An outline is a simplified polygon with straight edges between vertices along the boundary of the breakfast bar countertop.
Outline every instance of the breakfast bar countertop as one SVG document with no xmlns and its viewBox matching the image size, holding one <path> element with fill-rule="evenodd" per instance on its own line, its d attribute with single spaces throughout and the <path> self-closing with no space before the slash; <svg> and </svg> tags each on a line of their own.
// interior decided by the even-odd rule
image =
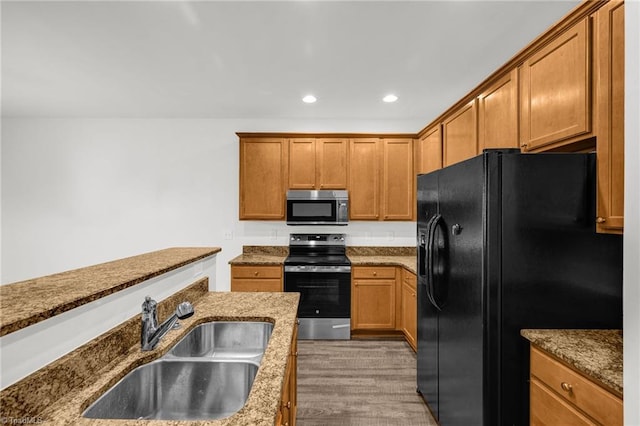
<svg viewBox="0 0 640 426">
<path fill-rule="evenodd" d="M 622 330 L 566 329 L 521 329 L 521 335 L 535 345 L 568 364 L 578 371 L 618 393 L 623 394 L 623 335 Z"/>
<path fill-rule="evenodd" d="M 213 255 L 221 251 L 220 247 L 175 247 L 152 252 L 46 276 L 0 286 L 0 310 L 2 314 L 0 321 L 0 337 L 8 334 L 127 288 L 149 279 Z"/>
</svg>

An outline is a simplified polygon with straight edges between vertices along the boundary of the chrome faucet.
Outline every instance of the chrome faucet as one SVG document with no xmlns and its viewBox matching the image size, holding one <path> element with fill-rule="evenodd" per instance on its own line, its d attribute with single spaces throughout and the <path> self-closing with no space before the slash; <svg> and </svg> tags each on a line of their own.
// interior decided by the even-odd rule
<svg viewBox="0 0 640 426">
<path fill-rule="evenodd" d="M 178 305 L 175 312 L 158 327 L 157 306 L 157 302 L 149 296 L 146 296 L 142 306 L 141 351 L 150 351 L 154 349 L 165 334 L 172 328 L 176 326 L 178 319 L 185 319 L 191 317 L 194 313 L 194 307 L 188 302 L 183 302 Z"/>
</svg>

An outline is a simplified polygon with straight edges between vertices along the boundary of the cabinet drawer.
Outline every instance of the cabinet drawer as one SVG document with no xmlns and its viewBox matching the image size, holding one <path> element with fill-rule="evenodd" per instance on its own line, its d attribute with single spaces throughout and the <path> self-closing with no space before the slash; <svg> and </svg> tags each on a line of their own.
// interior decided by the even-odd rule
<svg viewBox="0 0 640 426">
<path fill-rule="evenodd" d="M 278 278 L 278 279 L 282 277 L 282 266 L 232 266 L 232 278 Z"/>
<path fill-rule="evenodd" d="M 534 378 L 531 380 L 530 393 L 530 398 L 531 402 L 530 407 L 530 426 L 564 425 L 565 426 L 582 425 L 595 426 L 595 423 L 592 422 L 560 397 L 548 389 Z"/>
<path fill-rule="evenodd" d="M 279 292 L 283 291 L 281 280 L 277 279 L 232 279 L 231 284 L 231 291 L 236 292 Z"/>
<path fill-rule="evenodd" d="M 373 267 L 354 267 L 352 271 L 353 277 L 357 279 L 360 278 L 370 279 L 381 278 L 387 278 L 395 279 L 396 275 L 396 267 L 383 267 L 375 266 Z"/>
<path fill-rule="evenodd" d="M 623 411 L 622 400 L 590 380 L 532 346 L 531 353 L 531 374 L 545 384 L 563 399 L 570 402 L 597 421 L 605 425 L 622 425 Z"/>
</svg>

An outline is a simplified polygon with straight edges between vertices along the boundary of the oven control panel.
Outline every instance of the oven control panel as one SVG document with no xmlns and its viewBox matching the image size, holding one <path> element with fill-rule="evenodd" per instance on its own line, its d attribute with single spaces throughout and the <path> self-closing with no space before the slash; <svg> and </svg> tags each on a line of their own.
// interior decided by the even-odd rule
<svg viewBox="0 0 640 426">
<path fill-rule="evenodd" d="M 290 240 L 289 245 L 313 246 L 318 245 L 345 245 L 345 234 L 290 234 Z"/>
</svg>

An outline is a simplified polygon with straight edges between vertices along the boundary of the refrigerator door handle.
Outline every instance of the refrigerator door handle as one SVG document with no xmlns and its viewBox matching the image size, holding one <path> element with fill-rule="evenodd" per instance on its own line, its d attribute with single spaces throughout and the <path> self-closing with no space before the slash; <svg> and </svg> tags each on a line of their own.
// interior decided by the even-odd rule
<svg viewBox="0 0 640 426">
<path fill-rule="evenodd" d="M 418 276 L 426 276 L 426 262 L 428 243 L 428 238 L 430 227 L 434 217 L 431 217 L 427 222 L 426 228 L 423 233 L 419 228 L 418 235 L 418 266 Z"/>
<path fill-rule="evenodd" d="M 433 265 L 435 245 L 434 243 L 435 239 L 435 235 L 438 224 L 442 218 L 441 214 L 437 214 L 431 220 L 428 228 L 427 251 L 427 286 L 426 290 L 427 296 L 430 302 L 439 312 L 443 308 L 436 302 L 434 292 L 434 282 L 435 278 L 434 271 L 434 265 Z"/>
</svg>

